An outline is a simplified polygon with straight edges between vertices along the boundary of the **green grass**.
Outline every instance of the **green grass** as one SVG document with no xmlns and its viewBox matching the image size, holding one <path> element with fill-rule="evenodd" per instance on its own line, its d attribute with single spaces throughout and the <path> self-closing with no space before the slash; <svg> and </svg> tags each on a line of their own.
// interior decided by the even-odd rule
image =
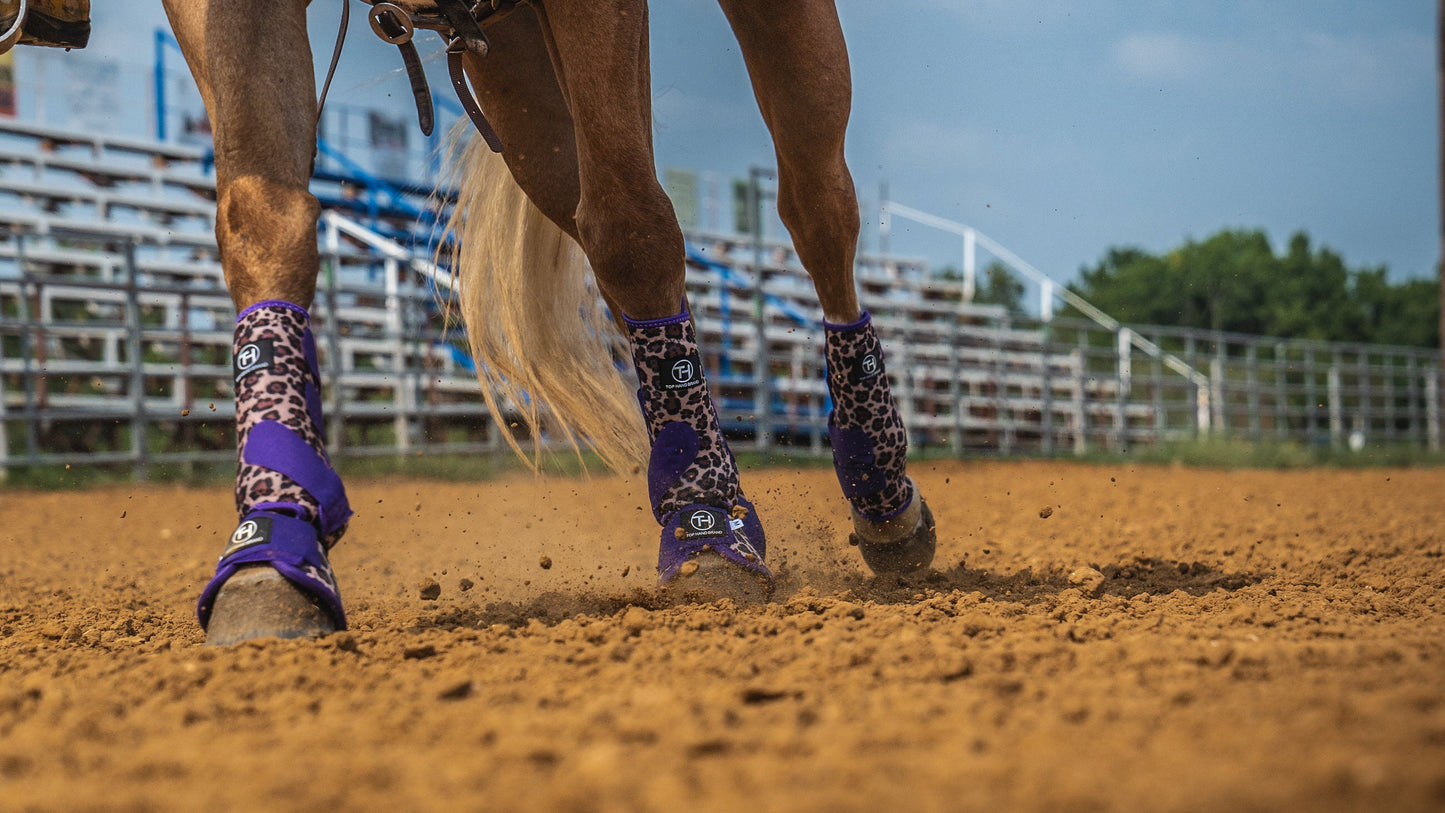
<svg viewBox="0 0 1445 813">
<path fill-rule="evenodd" d="M 1279 469 L 1318 467 L 1412 467 L 1445 465 L 1445 455 L 1405 444 L 1368 446 L 1360 451 L 1279 441 L 1205 440 L 1141 446 L 1124 453 L 1096 451 L 1077 456 L 1064 452 L 1051 459 L 1113 464 L 1181 465 L 1216 468 Z M 337 468 L 348 482 L 404 477 L 450 481 L 486 481 L 511 473 L 528 471 L 528 466 L 508 450 L 470 454 L 427 454 L 342 457 Z M 128 464 L 57 466 L 15 467 L 0 484 L 0 488 L 67 490 L 136 482 L 133 466 Z M 236 470 L 233 462 L 200 462 L 184 464 L 151 464 L 145 482 L 213 486 L 229 486 Z M 806 450 L 779 449 L 765 453 L 749 450 L 740 441 L 736 458 L 744 471 L 780 467 L 814 469 L 832 465 L 828 453 L 816 457 Z M 596 455 L 557 452 L 543 457 L 541 473 L 559 477 L 606 476 L 609 472 Z M 910 458 L 916 461 L 945 460 L 953 458 L 947 449 L 916 449 Z M 1021 454 L 1004 460 L 1042 459 L 1035 455 Z M 1000 459 L 985 455 L 965 455 L 966 459 Z"/>
</svg>

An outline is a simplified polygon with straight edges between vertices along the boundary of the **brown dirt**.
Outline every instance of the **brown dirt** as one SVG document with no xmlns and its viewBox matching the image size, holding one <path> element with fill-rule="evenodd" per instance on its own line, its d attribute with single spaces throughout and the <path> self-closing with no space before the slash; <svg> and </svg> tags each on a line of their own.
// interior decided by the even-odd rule
<svg viewBox="0 0 1445 813">
<path fill-rule="evenodd" d="M 319 641 L 258 641 L 223 650 L 202 648 L 191 605 L 229 528 L 228 490 L 130 486 L 77 493 L 0 492 L 0 809 L 830 810 L 1425 810 L 1445 807 L 1445 471 L 1224 472 L 1120 466 L 937 463 L 914 466 L 939 523 L 938 572 L 910 582 L 870 580 L 848 544 L 844 507 L 828 469 L 748 473 L 784 584 L 767 607 L 665 606 L 651 588 L 654 527 L 639 482 L 512 479 L 497 483 L 367 482 L 351 487 L 359 517 L 334 558 L 354 629 Z"/>
</svg>

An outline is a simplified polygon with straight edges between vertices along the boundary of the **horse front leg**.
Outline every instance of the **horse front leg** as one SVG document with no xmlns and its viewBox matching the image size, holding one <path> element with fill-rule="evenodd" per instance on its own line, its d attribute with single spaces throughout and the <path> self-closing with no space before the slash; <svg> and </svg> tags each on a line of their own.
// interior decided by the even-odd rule
<svg viewBox="0 0 1445 813">
<path fill-rule="evenodd" d="M 215 136 L 217 191 L 216 233 L 228 288 L 238 311 L 233 350 L 238 460 L 236 499 L 238 522 L 198 603 L 198 616 L 210 644 L 226 644 L 261 636 L 296 637 L 319 635 L 345 627 L 345 618 L 326 552 L 343 534 L 351 514 L 342 484 L 325 452 L 317 353 L 309 316 L 319 268 L 316 234 L 319 206 L 308 190 L 316 131 L 316 100 L 303 0 L 165 0 L 165 6 L 175 34 L 204 99 Z"/>
<path fill-rule="evenodd" d="M 612 0 L 608 2 L 548 3 L 538 8 L 575 126 L 580 191 L 576 217 L 577 234 L 606 298 L 618 308 L 640 383 L 639 400 L 652 443 L 648 472 L 649 497 L 660 526 L 659 582 L 684 596 L 759 601 L 770 597 L 774 578 L 764 562 L 766 548 L 761 522 L 740 488 L 737 465 L 725 439 L 704 376 L 695 328 L 684 301 L 685 244 L 672 206 L 656 178 L 652 144 L 646 4 L 640 0 Z"/>
<path fill-rule="evenodd" d="M 720 0 L 744 55 L 758 103 L 774 141 L 779 171 L 778 212 L 793 238 L 798 256 L 814 283 L 824 314 L 827 383 L 835 406 L 828 422 L 835 466 L 843 492 L 851 504 L 855 541 L 868 565 L 877 573 L 908 573 L 931 564 L 936 537 L 932 515 L 906 470 L 907 437 L 884 371 L 884 355 L 869 314 L 860 311 L 852 272 L 859 229 L 859 213 L 853 182 L 844 158 L 844 138 L 851 105 L 851 81 L 846 47 L 833 0 L 794 0 L 785 4 L 764 0 Z"/>
</svg>

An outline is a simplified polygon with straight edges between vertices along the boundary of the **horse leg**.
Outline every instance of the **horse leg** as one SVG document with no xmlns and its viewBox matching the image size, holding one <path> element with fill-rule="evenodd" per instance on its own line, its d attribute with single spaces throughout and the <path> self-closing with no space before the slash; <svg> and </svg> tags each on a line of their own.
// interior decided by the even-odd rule
<svg viewBox="0 0 1445 813">
<path fill-rule="evenodd" d="M 307 310 L 314 296 L 319 263 L 316 242 L 317 203 L 308 190 L 316 126 L 315 95 L 303 0 L 164 0 L 172 28 L 201 91 L 215 134 L 217 190 L 216 232 L 228 288 L 239 312 L 233 345 L 238 454 L 236 497 L 239 522 L 197 607 L 209 644 L 225 644 L 260 636 L 298 637 L 324 634 L 346 625 L 326 550 L 343 535 L 350 514 L 342 485 L 325 454 L 316 348 Z"/>
<path fill-rule="evenodd" d="M 620 312 L 640 384 L 639 399 L 652 443 L 648 474 L 649 494 L 655 517 L 662 526 L 659 560 L 660 582 L 684 594 L 749 601 L 763 600 L 771 593 L 772 575 L 763 562 L 765 546 L 761 523 L 739 487 L 737 466 L 725 440 L 704 378 L 694 326 L 684 303 L 684 243 L 671 203 L 656 180 L 652 146 L 646 4 L 640 0 L 545 5 L 538 13 L 552 46 L 554 65 L 574 123 L 579 188 L 575 231 L 604 293 Z"/>
<path fill-rule="evenodd" d="M 879 574 L 917 571 L 932 562 L 936 537 L 931 514 L 906 470 L 907 438 L 883 369 L 883 354 L 868 312 L 860 312 L 852 275 L 859 227 L 859 212 L 852 180 L 844 158 L 844 137 L 851 104 L 851 84 L 846 47 L 833 0 L 796 0 L 783 4 L 770 0 L 719 0 L 740 44 L 762 114 L 774 140 L 779 176 L 778 207 L 800 259 L 815 285 L 824 315 L 827 382 L 835 406 L 829 422 L 836 473 L 852 508 L 855 541 L 869 566 Z"/>
</svg>

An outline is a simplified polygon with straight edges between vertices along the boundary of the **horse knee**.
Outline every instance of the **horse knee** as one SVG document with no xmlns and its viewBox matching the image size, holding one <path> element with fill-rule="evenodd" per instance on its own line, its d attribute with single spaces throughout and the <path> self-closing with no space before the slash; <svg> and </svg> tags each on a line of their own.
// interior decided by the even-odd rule
<svg viewBox="0 0 1445 813">
<path fill-rule="evenodd" d="M 291 187 L 260 176 L 245 175 L 218 187 L 216 233 L 228 287 L 238 309 L 265 299 L 283 299 L 308 308 L 313 298 L 319 264 L 316 229 L 320 208 L 316 199 L 304 188 Z"/>
<path fill-rule="evenodd" d="M 685 255 L 684 241 L 670 202 L 658 184 L 654 181 L 636 189 L 584 190 L 576 219 L 580 241 L 601 287 L 610 299 L 619 305 L 627 316 L 637 319 L 657 318 L 677 313 L 682 298 Z"/>
<path fill-rule="evenodd" d="M 805 245 L 830 244 L 835 245 L 850 244 L 855 241 L 860 227 L 860 214 L 856 196 L 846 166 L 840 170 L 812 173 L 800 173 L 801 177 L 787 178 L 780 186 L 778 200 L 779 217 L 798 243 Z"/>
</svg>

